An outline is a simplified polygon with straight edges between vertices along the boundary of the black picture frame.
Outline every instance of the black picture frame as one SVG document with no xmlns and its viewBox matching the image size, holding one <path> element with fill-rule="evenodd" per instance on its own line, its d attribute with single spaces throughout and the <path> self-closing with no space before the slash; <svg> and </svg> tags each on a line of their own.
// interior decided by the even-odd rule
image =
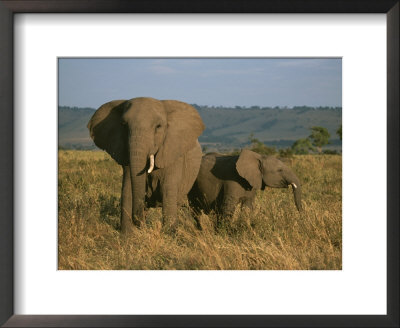
<svg viewBox="0 0 400 328">
<path fill-rule="evenodd" d="M 0 0 L 0 147 L 2 151 L 0 160 L 0 323 L 6 327 L 123 327 L 160 326 L 193 327 L 201 326 L 264 327 L 399 327 L 399 176 L 399 0 L 394 0 L 255 0 L 207 0 L 197 1 L 177 0 L 99 0 L 85 1 L 63 0 L 58 1 L 50 0 L 27 1 L 11 0 Z M 387 17 L 387 315 L 265 315 L 239 316 L 221 315 L 152 315 L 148 316 L 138 315 L 14 315 L 13 281 L 13 214 L 14 152 L 13 135 L 19 131 L 13 125 L 13 16 L 17 13 L 385 13 Z"/>
</svg>

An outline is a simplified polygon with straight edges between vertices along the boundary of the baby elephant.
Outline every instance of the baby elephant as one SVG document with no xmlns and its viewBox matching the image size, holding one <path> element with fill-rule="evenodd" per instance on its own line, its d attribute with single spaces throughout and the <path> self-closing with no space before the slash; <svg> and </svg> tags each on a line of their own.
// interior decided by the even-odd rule
<svg viewBox="0 0 400 328">
<path fill-rule="evenodd" d="M 235 206 L 239 203 L 252 209 L 257 190 L 264 190 L 266 186 L 277 188 L 286 188 L 291 184 L 293 191 L 295 204 L 298 210 L 301 211 L 301 188 L 299 180 L 292 170 L 279 160 L 274 157 L 262 155 L 246 149 L 243 149 L 239 155 L 233 156 L 228 156 L 215 153 L 210 153 L 203 156 L 198 176 L 189 194 L 189 199 L 194 209 L 198 211 L 202 208 L 206 213 L 213 209 L 224 216 L 230 216 L 234 213 Z"/>
</svg>

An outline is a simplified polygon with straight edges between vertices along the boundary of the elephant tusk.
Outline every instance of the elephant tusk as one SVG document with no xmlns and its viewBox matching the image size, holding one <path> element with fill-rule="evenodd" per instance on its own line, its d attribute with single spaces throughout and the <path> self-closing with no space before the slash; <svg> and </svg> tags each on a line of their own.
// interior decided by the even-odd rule
<svg viewBox="0 0 400 328">
<path fill-rule="evenodd" d="M 154 155 L 152 155 L 154 154 L 150 155 L 150 166 L 147 172 L 150 173 L 153 171 L 154 167 Z"/>
<path fill-rule="evenodd" d="M 295 183 L 292 183 L 292 185 L 296 190 L 297 187 Z"/>
</svg>

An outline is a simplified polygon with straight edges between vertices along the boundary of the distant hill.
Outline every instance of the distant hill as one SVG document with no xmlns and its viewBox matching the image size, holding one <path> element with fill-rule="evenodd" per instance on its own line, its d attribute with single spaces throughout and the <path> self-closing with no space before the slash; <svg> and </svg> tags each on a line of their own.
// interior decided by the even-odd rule
<svg viewBox="0 0 400 328">
<path fill-rule="evenodd" d="M 92 108 L 85 108 L 71 107 L 59 106 L 58 117 L 58 137 L 59 135 L 58 145 L 64 148 L 83 149 L 90 149 L 95 148 L 94 144 L 90 137 L 89 132 L 86 126 L 91 117 L 96 110 Z"/>
<path fill-rule="evenodd" d="M 199 139 L 202 145 L 207 147 L 207 151 L 232 149 L 242 147 L 249 143 L 249 135 L 253 133 L 254 137 L 270 146 L 275 146 L 280 149 L 291 146 L 295 140 L 306 137 L 310 134 L 309 128 L 313 126 L 321 126 L 327 128 L 331 135 L 331 144 L 326 148 L 341 149 L 341 142 L 336 134 L 337 129 L 342 123 L 342 109 L 338 107 L 315 107 L 300 106 L 289 108 L 261 108 L 257 106 L 228 108 L 193 105 L 197 109 L 207 128 Z M 90 138 L 86 125 L 95 111 L 93 108 L 82 108 L 59 106 L 59 146 L 64 148 L 85 149 L 92 149 L 96 148 Z"/>
</svg>

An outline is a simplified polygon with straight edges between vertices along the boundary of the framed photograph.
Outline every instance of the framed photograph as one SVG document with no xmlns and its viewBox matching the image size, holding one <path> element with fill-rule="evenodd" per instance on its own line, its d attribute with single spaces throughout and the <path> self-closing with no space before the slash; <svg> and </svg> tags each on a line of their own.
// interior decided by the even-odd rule
<svg viewBox="0 0 400 328">
<path fill-rule="evenodd" d="M 61 1 L 1 1 L 1 79 L 1 146 L 1 239 L 0 321 L 3 326 L 281 326 L 399 326 L 398 260 L 399 78 L 399 1 L 354 1 L 344 4 L 333 1 L 287 2 L 184 4 L 180 2 L 95 1 L 88 3 Z"/>
<path fill-rule="evenodd" d="M 192 58 L 83 58 L 58 58 L 58 270 L 342 270 L 342 154 L 341 144 L 342 58 Z M 174 207 L 169 206 L 171 194 L 178 198 Z M 164 165 L 164 154 L 174 154 Z M 179 177 L 169 181 L 172 172 Z M 137 162 L 138 172 L 131 174 Z M 145 211 L 139 207 L 143 202 Z"/>
</svg>

